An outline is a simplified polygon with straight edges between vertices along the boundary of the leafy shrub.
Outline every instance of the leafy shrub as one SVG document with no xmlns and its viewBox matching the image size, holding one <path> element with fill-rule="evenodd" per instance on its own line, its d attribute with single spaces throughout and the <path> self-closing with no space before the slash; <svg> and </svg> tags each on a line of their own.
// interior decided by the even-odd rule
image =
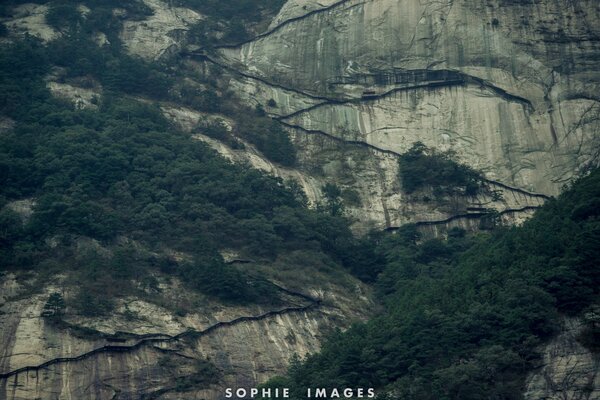
<svg viewBox="0 0 600 400">
<path fill-rule="evenodd" d="M 104 294 L 96 291 L 90 291 L 89 287 L 81 289 L 72 301 L 73 307 L 84 316 L 89 317 L 96 317 L 109 315 L 114 309 L 115 305 L 113 299 L 109 298 Z"/>
<path fill-rule="evenodd" d="M 341 196 L 345 204 L 356 207 L 360 206 L 362 203 L 361 199 L 360 194 L 359 192 L 353 189 L 345 189 L 347 190 L 343 190 Z"/>
<path fill-rule="evenodd" d="M 416 142 L 408 151 L 399 157 L 399 171 L 403 189 L 408 193 L 427 187 L 432 187 L 434 191 L 443 194 L 463 193 L 467 195 L 475 195 L 483 188 L 483 176 L 468 166 L 453 161 L 454 153 L 450 152 L 440 152 L 428 148 L 420 142 Z"/>
<path fill-rule="evenodd" d="M 15 128 L 0 137 L 0 194 L 3 202 L 35 196 L 37 203 L 29 223 L 16 231 L 13 216 L 3 214 L 0 257 L 5 268 L 35 268 L 41 259 L 77 269 L 77 278 L 90 287 L 76 298 L 77 308 L 86 315 L 109 313 L 116 297 L 135 290 L 131 283 L 150 273 L 149 268 L 159 268 L 179 276 L 195 276 L 194 287 L 210 295 L 233 301 L 271 299 L 270 289 L 259 284 L 248 284 L 246 277 L 220 262 L 209 262 L 220 248 L 237 248 L 255 257 L 272 259 L 282 252 L 303 249 L 324 252 L 337 261 L 344 261 L 343 255 L 353 241 L 347 220 L 339 216 L 326 215 L 307 208 L 306 198 L 300 186 L 243 166 L 233 165 L 204 144 L 177 130 L 164 118 L 158 106 L 132 100 L 130 94 L 139 94 L 158 97 L 165 95 L 171 85 L 162 67 L 124 54 L 118 44 L 99 48 L 84 34 L 89 18 L 95 14 L 98 23 L 112 23 L 111 16 L 92 13 L 75 29 L 46 46 L 30 38 L 0 47 L 0 112 L 16 121 Z M 130 238 L 158 251 L 164 247 L 189 254 L 191 267 L 168 262 L 154 264 L 128 256 L 108 258 L 91 262 L 77 260 L 75 245 L 81 236 L 97 239 L 106 247 L 114 250 L 116 239 L 121 236 Z M 250 110 L 238 109 L 236 135 L 243 136 L 271 159 L 285 165 L 294 165 L 296 153 L 286 132 L 275 122 Z M 66 77 L 101 82 L 105 90 L 98 109 L 75 110 L 70 103 L 52 98 L 43 79 L 54 65 L 62 67 Z M 211 136 L 220 137 L 225 134 L 221 126 L 208 126 Z M 228 293 L 227 285 L 239 288 L 239 296 Z M 48 245 L 56 240 L 62 241 L 56 249 Z M 89 297 L 90 292 L 99 294 L 102 301 Z"/>
<path fill-rule="evenodd" d="M 199 89 L 188 87 L 181 88 L 181 97 L 182 103 L 195 109 L 210 112 L 219 112 L 221 109 L 221 100 L 214 89 L 199 90 Z"/>
<path fill-rule="evenodd" d="M 50 295 L 43 309 L 42 314 L 43 317 L 57 318 L 61 317 L 64 311 L 65 307 L 65 302 L 61 294 L 55 292 Z"/>
<path fill-rule="evenodd" d="M 342 191 L 337 185 L 330 183 L 326 183 L 321 189 L 324 199 L 324 203 L 319 206 L 325 212 L 333 216 L 338 216 L 343 214 L 345 210 L 341 197 L 342 195 Z"/>
<path fill-rule="evenodd" d="M 194 263 L 185 263 L 180 266 L 180 274 L 184 281 L 202 292 L 226 302 L 235 302 L 233 303 L 246 302 L 275 301 L 277 298 L 277 294 L 273 287 L 256 282 L 251 285 L 247 283 L 250 278 L 236 269 L 235 267 L 225 264 L 220 256 L 214 256 L 212 257 L 204 257 L 195 261 Z"/>
</svg>

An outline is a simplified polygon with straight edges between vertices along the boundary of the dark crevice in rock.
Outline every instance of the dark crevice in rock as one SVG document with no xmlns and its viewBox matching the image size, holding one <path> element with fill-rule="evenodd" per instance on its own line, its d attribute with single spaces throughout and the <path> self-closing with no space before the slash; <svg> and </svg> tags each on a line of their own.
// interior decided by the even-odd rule
<svg viewBox="0 0 600 400">
<path fill-rule="evenodd" d="M 527 196 L 534 197 L 543 198 L 541 199 L 547 200 L 551 198 L 552 197 L 545 194 L 532 192 L 516 187 L 510 186 L 495 180 L 487 179 L 489 178 L 484 178 L 484 181 L 491 184 L 501 187 L 510 191 L 517 192 Z"/>
<path fill-rule="evenodd" d="M 249 259 L 233 259 L 225 262 L 225 263 L 230 265 L 233 264 L 244 264 L 253 263 L 256 261 Z"/>
<path fill-rule="evenodd" d="M 148 345 L 153 345 L 172 342 L 187 338 L 198 338 L 206 335 L 218 329 L 228 326 L 232 326 L 243 322 L 263 320 L 274 316 L 292 313 L 304 312 L 321 305 L 321 300 L 302 293 L 290 290 L 271 282 L 277 288 L 286 293 L 303 299 L 309 301 L 309 304 L 301 306 L 286 307 L 282 309 L 269 311 L 259 315 L 238 317 L 230 321 L 220 322 L 216 323 L 201 331 L 193 330 L 187 330 L 176 335 L 160 334 L 160 338 L 156 335 L 143 339 L 132 345 L 106 345 L 74 357 L 61 357 L 55 358 L 35 366 L 28 366 L 4 373 L 0 374 L 0 379 L 6 379 L 24 372 L 37 371 L 56 364 L 80 361 L 92 357 L 101 353 L 122 353 L 131 352 Z"/>
<path fill-rule="evenodd" d="M 504 215 L 510 213 L 517 213 L 535 210 L 540 208 L 542 206 L 526 206 L 521 208 L 515 209 L 507 209 L 500 211 L 496 213 L 482 212 L 463 214 L 458 214 L 442 220 L 419 221 L 412 223 L 416 226 L 428 226 L 443 225 L 449 223 L 453 221 L 464 219 L 479 219 L 483 218 L 488 217 L 495 214 L 499 216 Z M 398 226 L 391 226 L 384 229 L 387 231 L 395 231 L 401 228 Z"/>
<path fill-rule="evenodd" d="M 172 349 L 168 349 L 162 348 L 158 346 L 152 346 L 153 349 L 159 352 L 172 355 L 191 360 L 196 360 L 196 358 L 194 357 L 183 354 L 177 350 Z"/>
<path fill-rule="evenodd" d="M 527 107 L 530 112 L 536 111 L 535 110 L 531 102 L 527 99 L 510 93 L 486 80 L 467 74 L 463 74 L 467 82 L 477 83 L 482 86 L 491 91 L 498 96 L 510 102 L 515 102 L 520 103 Z"/>
<path fill-rule="evenodd" d="M 301 95 L 321 102 L 308 107 L 283 116 L 274 116 L 273 118 L 279 120 L 287 119 L 318 108 L 323 106 L 330 105 L 358 104 L 372 102 L 398 92 L 422 89 L 470 85 L 478 85 L 487 89 L 496 95 L 510 102 L 516 102 L 524 105 L 530 112 L 534 112 L 534 107 L 528 99 L 512 94 L 501 88 L 485 80 L 459 71 L 449 70 L 418 70 L 404 71 L 405 74 L 411 74 L 428 72 L 448 75 L 447 79 L 422 82 L 416 82 L 411 85 L 407 85 L 400 87 L 396 87 L 381 93 L 370 95 L 368 98 L 360 97 L 348 99 L 338 99 L 330 97 L 311 94 L 301 90 L 270 81 L 261 77 L 243 72 L 236 68 L 219 61 L 202 51 L 198 52 L 186 52 L 180 53 L 184 56 L 193 57 L 198 57 L 202 60 L 207 61 L 219 67 L 227 70 L 244 78 L 255 80 L 269 86 Z"/>
<path fill-rule="evenodd" d="M 526 107 L 531 112 L 535 111 L 532 103 L 527 99 L 510 93 L 503 89 L 498 87 L 486 80 L 459 71 L 449 70 L 426 70 L 400 71 L 401 83 L 414 82 L 415 84 L 394 88 L 378 94 L 372 95 L 367 98 L 356 98 L 343 100 L 313 95 L 300 90 L 269 81 L 263 78 L 242 72 L 235 68 L 219 61 L 201 51 L 197 53 L 191 52 L 183 55 L 198 56 L 205 60 L 242 77 L 260 82 L 266 85 L 295 93 L 321 102 L 284 116 L 274 116 L 273 118 L 289 128 L 295 129 L 305 133 L 322 135 L 338 142 L 365 147 L 381 153 L 389 154 L 396 157 L 402 154 L 391 150 L 383 149 L 362 141 L 344 139 L 323 131 L 308 129 L 296 124 L 290 123 L 285 120 L 327 105 L 357 104 L 376 101 L 397 92 L 420 89 L 467 85 L 478 85 L 492 92 L 496 95 L 510 102 L 517 102 Z M 526 196 L 540 198 L 546 200 L 551 198 L 544 194 L 531 192 L 490 179 L 483 179 L 486 183 L 498 186 L 510 191 L 519 193 Z M 441 80 L 436 80 L 418 83 L 420 75 L 433 78 L 437 77 Z M 465 216 L 458 215 L 450 218 L 460 218 Z M 475 214 L 469 214 L 468 218 L 473 218 Z M 394 75 L 394 83 L 399 79 Z M 509 212 L 509 209 L 502 212 Z M 539 206 L 530 206 L 536 208 Z"/>
<path fill-rule="evenodd" d="M 286 115 L 278 116 L 274 116 L 273 119 L 279 120 L 283 120 L 291 118 L 301 114 L 306 113 L 324 106 L 331 104 L 331 102 L 327 101 L 323 101 L 325 102 L 318 103 L 306 108 L 298 110 Z M 337 103 L 340 104 L 346 104 L 352 101 L 353 100 L 347 100 L 349 101 Z"/>
<path fill-rule="evenodd" d="M 399 87 L 388 90 L 379 94 L 372 95 L 367 98 L 357 98 L 342 100 L 336 100 L 329 98 L 323 98 L 325 101 L 297 111 L 287 115 L 274 117 L 274 118 L 279 120 L 288 119 L 306 112 L 308 112 L 326 105 L 336 105 L 357 104 L 373 102 L 398 92 L 407 91 L 418 89 L 438 88 L 443 87 L 459 86 L 465 84 L 465 80 L 461 79 L 457 79 L 455 80 L 428 82 L 403 87 Z"/>
</svg>

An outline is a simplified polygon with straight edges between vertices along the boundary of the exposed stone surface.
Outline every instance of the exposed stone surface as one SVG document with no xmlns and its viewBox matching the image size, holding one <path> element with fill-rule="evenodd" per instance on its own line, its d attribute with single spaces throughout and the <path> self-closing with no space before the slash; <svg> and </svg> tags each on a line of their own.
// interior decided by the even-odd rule
<svg viewBox="0 0 600 400">
<path fill-rule="evenodd" d="M 321 1 L 309 0 L 299 0 L 295 1 L 287 1 L 272 22 L 269 28 L 271 29 L 284 22 L 290 19 L 299 17 L 316 10 L 321 10 L 335 3 L 340 0 L 325 0 Z"/>
<path fill-rule="evenodd" d="M 221 48 L 215 61 L 223 67 L 231 88 L 248 106 L 262 105 L 267 113 L 287 125 L 298 152 L 298 166 L 292 169 L 273 164 L 247 142 L 243 151 L 234 149 L 197 131 L 200 119 L 222 118 L 232 127 L 233 121 L 171 104 L 161 106 L 165 115 L 227 158 L 300 183 L 313 203 L 320 199 L 320 186 L 333 181 L 346 192 L 353 191 L 359 200 L 346 206 L 357 231 L 397 227 L 407 222 L 418 222 L 421 230 L 436 236 L 455 226 L 477 230 L 481 221 L 468 214 L 467 206 L 482 206 L 502 211 L 502 221 L 518 224 L 545 200 L 533 192 L 554 195 L 584 164 L 597 162 L 600 137 L 600 75 L 597 64 L 600 59 L 600 3 L 594 0 L 482 0 L 289 0 L 271 24 L 268 33 L 244 45 Z M 107 351 L 0 379 L 0 399 L 60 398 L 85 399 L 138 398 L 143 394 L 171 400 L 183 397 L 173 389 L 177 378 L 194 373 L 194 360 L 208 358 L 223 372 L 220 385 L 186 392 L 188 398 L 217 399 L 222 386 L 250 386 L 284 370 L 291 355 L 317 351 L 322 333 L 333 327 L 345 327 L 353 319 L 366 317 L 372 308 L 367 289 L 354 281 L 333 284 L 331 276 L 307 287 L 312 296 L 325 298 L 322 307 L 277 315 L 223 327 L 195 339 L 160 341 L 191 328 L 200 331 L 218 322 L 270 311 L 263 307 L 226 307 L 206 301 L 196 312 L 181 316 L 157 303 L 135 298 L 124 298 L 113 316 L 106 318 L 84 318 L 68 311 L 65 320 L 72 325 L 95 329 L 105 337 L 85 337 L 51 324 L 40 315 L 50 293 L 63 290 L 60 282 L 48 283 L 32 296 L 26 283 L 9 274 L 0 278 L 0 374 L 62 357 L 76 357 L 109 344 L 105 336 L 125 332 L 136 333 L 118 345 L 135 346 L 145 334 L 160 340 L 128 351 Z M 454 149 L 462 161 L 486 173 L 491 189 L 501 191 L 502 199 L 493 199 L 487 194 L 470 198 L 447 198 L 440 202 L 425 201 L 428 193 L 404 194 L 398 176 L 397 155 L 418 141 L 441 150 Z M 564 331 L 545 348 L 543 365 L 528 379 L 527 399 L 598 398 L 598 361 L 575 340 L 581 326 L 576 320 L 566 320 Z M 130 53 L 155 60 L 177 53 L 185 44 L 188 28 L 203 17 L 199 13 L 158 0 L 143 0 L 155 14 L 142 20 L 125 20 L 121 37 Z M 18 7 L 13 20 L 5 22 L 11 32 L 28 32 L 47 41 L 60 35 L 43 21 L 47 6 L 29 4 Z M 51 81 L 51 92 L 90 108 L 93 91 Z M 178 285 L 161 283 L 174 305 L 186 301 L 187 292 Z M 8 205 L 27 217 L 28 203 Z M 96 32 L 96 43 L 105 44 L 107 36 Z M 275 279 L 293 286 L 294 279 Z"/>
<path fill-rule="evenodd" d="M 47 86 L 54 96 L 66 99 L 72 102 L 76 109 L 83 109 L 87 108 L 94 109 L 98 109 L 98 103 L 101 97 L 101 91 L 93 89 L 79 87 L 65 83 L 53 82 L 48 82 Z"/>
<path fill-rule="evenodd" d="M 33 213 L 33 208 L 35 205 L 35 200 L 31 198 L 27 198 L 29 199 L 24 199 L 15 201 L 8 203 L 5 207 L 11 210 L 19 215 L 24 223 L 27 222 Z"/>
<path fill-rule="evenodd" d="M 12 12 L 13 17 L 4 24 L 10 29 L 10 31 L 20 34 L 26 33 L 39 38 L 45 41 L 49 41 L 54 39 L 59 36 L 59 32 L 47 24 L 45 20 L 45 15 L 48 9 L 46 5 L 27 3 L 14 8 Z"/>
<path fill-rule="evenodd" d="M 130 52 L 147 59 L 156 59 L 176 53 L 180 48 L 184 37 L 190 25 L 198 21 L 202 18 L 197 12 L 186 8 L 170 6 L 167 2 L 159 0 L 144 0 L 144 3 L 152 9 L 153 15 L 140 21 L 125 20 L 121 37 Z"/>
<path fill-rule="evenodd" d="M 234 124 L 233 120 L 221 115 L 209 114 L 198 112 L 188 108 L 168 106 L 163 105 L 161 108 L 165 116 L 176 123 L 183 130 L 189 132 L 194 132 L 194 138 L 205 142 L 221 155 L 235 163 L 246 164 L 286 180 L 292 179 L 298 182 L 302 187 L 309 201 L 313 204 L 321 198 L 320 189 L 326 182 L 296 169 L 283 167 L 272 162 L 262 155 L 254 146 L 243 140 L 243 138 L 236 138 L 244 145 L 244 149 L 233 149 L 220 141 L 202 134 L 202 130 L 198 128 L 200 120 L 213 121 L 217 119 L 221 121 L 231 130 Z"/>
<path fill-rule="evenodd" d="M 352 139 L 400 153 L 418 139 L 437 148 L 454 148 L 464 162 L 482 169 L 490 178 L 531 191 L 555 194 L 580 166 L 597 160 L 600 105 L 596 95 L 600 81 L 597 66 L 600 50 L 600 27 L 592 22 L 600 18 L 599 3 L 591 1 L 568 2 L 564 1 L 512 2 L 489 0 L 483 3 L 463 0 L 432 1 L 350 0 L 336 3 L 324 11 L 309 13 L 312 8 L 332 5 L 301 1 L 288 1 L 277 20 L 282 21 L 297 17 L 305 5 L 308 17 L 293 20 L 259 39 L 239 47 L 221 49 L 223 60 L 247 73 L 314 96 L 359 100 L 345 104 L 328 103 L 284 120 L 310 130 L 319 130 L 339 137 L 342 131 L 348 131 Z M 364 91 L 374 92 L 365 97 Z"/>
<path fill-rule="evenodd" d="M 303 355 L 318 350 L 322 335 L 329 329 L 347 326 L 352 320 L 365 318 L 372 307 L 366 287 L 348 277 L 338 284 L 321 282 L 306 293 L 322 300 L 322 305 L 304 310 L 265 314 L 272 310 L 283 310 L 287 307 L 298 307 L 308 302 L 293 295 L 284 295 L 282 306 L 224 306 L 208 300 L 199 303 L 195 312 L 181 316 L 157 304 L 134 298 L 124 298 L 113 314 L 103 318 L 82 317 L 68 308 L 63 319 L 71 326 L 93 329 L 97 333 L 90 335 L 55 324 L 40 315 L 51 292 L 61 292 L 67 300 L 73 293 L 61 283 L 61 276 L 32 295 L 28 291 L 28 282 L 17 281 L 12 274 L 0 277 L 0 338 L 0 375 L 26 367 L 48 363 L 45 367 L 0 377 L 0 399 L 62 398 L 85 399 L 109 399 L 118 393 L 121 398 L 140 398 L 154 394 L 164 399 L 181 397 L 176 388 L 175 381 L 193 373 L 195 360 L 209 359 L 221 372 L 219 385 L 192 385 L 186 389 L 186 398 L 221 398 L 224 386 L 252 386 L 284 371 L 293 354 Z M 194 297 L 180 283 L 162 281 L 161 288 L 171 306 Z M 240 317 L 262 316 L 254 320 L 242 320 L 232 325 L 225 325 L 199 336 L 190 335 L 179 339 L 169 339 L 191 329 L 201 332 L 221 321 L 233 321 Z M 116 346 L 122 349 L 98 351 L 102 346 Z"/>
<path fill-rule="evenodd" d="M 528 379 L 525 398 L 533 400 L 541 399 L 552 400 L 590 400 L 600 398 L 600 358 L 597 354 L 593 354 L 576 340 L 582 331 L 582 320 L 569 318 L 561 322 L 561 331 L 555 338 L 542 349 L 543 359 L 541 363 Z"/>
<path fill-rule="evenodd" d="M 2 116 L 0 116 L 0 135 L 10 131 L 14 128 L 15 122 L 15 121 L 10 118 Z"/>
</svg>

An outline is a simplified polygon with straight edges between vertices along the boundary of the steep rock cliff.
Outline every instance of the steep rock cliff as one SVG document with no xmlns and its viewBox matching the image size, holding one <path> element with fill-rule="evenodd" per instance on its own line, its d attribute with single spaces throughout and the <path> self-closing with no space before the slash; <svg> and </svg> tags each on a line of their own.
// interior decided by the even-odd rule
<svg viewBox="0 0 600 400">
<path fill-rule="evenodd" d="M 241 73 L 233 77 L 241 97 L 260 104 L 294 131 L 301 150 L 308 139 L 304 136 L 319 134 L 343 142 L 367 146 L 377 152 L 402 153 L 418 140 L 434 148 L 455 150 L 462 161 L 484 172 L 489 179 L 527 191 L 554 195 L 583 166 L 596 163 L 598 158 L 599 105 L 596 94 L 600 81 L 596 66 L 600 50 L 598 19 L 600 12 L 598 3 L 589 1 L 567 2 L 559 1 L 517 2 L 421 1 L 349 0 L 334 2 L 289 1 L 266 33 L 242 45 L 221 46 L 219 62 Z M 393 212 L 402 202 L 389 193 L 382 195 L 366 200 L 371 206 L 384 200 L 392 204 L 388 213 L 406 222 L 406 214 Z M 268 99 L 274 99 L 278 107 L 267 107 Z M 382 219 L 366 214 L 364 220 Z"/>
<path fill-rule="evenodd" d="M 541 350 L 543 358 L 533 373 L 529 377 L 525 394 L 525 399 L 546 399 L 551 400 L 566 399 L 577 400 L 594 399 L 600 397 L 600 361 L 597 356 L 584 347 L 579 341 L 583 328 L 582 320 L 570 318 L 560 321 L 560 333 Z"/>
</svg>

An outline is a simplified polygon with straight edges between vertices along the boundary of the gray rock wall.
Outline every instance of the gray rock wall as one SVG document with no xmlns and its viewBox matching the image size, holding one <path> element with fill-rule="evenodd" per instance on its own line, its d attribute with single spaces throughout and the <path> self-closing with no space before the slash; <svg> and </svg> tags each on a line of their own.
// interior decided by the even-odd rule
<svg viewBox="0 0 600 400">
<path fill-rule="evenodd" d="M 302 356 L 319 350 L 321 338 L 331 328 L 348 326 L 351 321 L 364 319 L 373 305 L 368 296 L 368 289 L 346 276 L 343 284 L 321 282 L 320 286 L 306 293 L 323 301 L 305 309 L 299 308 L 312 303 L 300 297 L 288 295 L 281 306 L 225 306 L 212 302 L 206 302 L 194 312 L 183 316 L 156 304 L 136 298 L 123 298 L 113 314 L 103 317 L 84 317 L 67 308 L 63 319 L 72 327 L 92 329 L 95 333 L 87 333 L 53 323 L 40 315 L 50 293 L 61 292 L 68 300 L 71 290 L 62 286 L 60 278 L 38 289 L 38 294 L 29 294 L 26 282 L 18 281 L 11 274 L 1 277 L 0 320 L 0 398 L 10 400 L 53 399 L 83 399 L 197 398 L 214 399 L 223 398 L 225 386 L 252 387 L 286 370 L 290 358 L 295 354 Z M 219 382 L 187 384 L 187 379 L 203 379 L 195 366 L 198 360 L 207 360 L 219 369 Z M 177 282 L 160 285 L 170 305 L 195 297 Z M 192 329 L 200 334 L 181 334 Z"/>
<path fill-rule="evenodd" d="M 350 133 L 352 140 L 361 141 L 382 149 L 403 152 L 417 139 L 437 148 L 456 150 L 462 161 L 484 171 L 489 178 L 532 191 L 555 195 L 582 165 L 597 161 L 600 129 L 597 91 L 600 80 L 596 65 L 600 55 L 599 5 L 592 1 L 543 1 L 529 2 L 485 1 L 348 0 L 336 3 L 322 11 L 312 12 L 312 2 L 288 2 L 276 20 L 281 24 L 265 36 L 241 46 L 220 49 L 224 62 L 257 77 L 316 96 L 338 100 L 355 99 L 345 104 L 329 101 L 283 120 L 292 124 L 340 137 L 342 132 Z M 306 9 L 307 18 L 298 18 L 300 9 Z M 376 96 L 363 97 L 365 91 L 373 92 Z"/>
</svg>

